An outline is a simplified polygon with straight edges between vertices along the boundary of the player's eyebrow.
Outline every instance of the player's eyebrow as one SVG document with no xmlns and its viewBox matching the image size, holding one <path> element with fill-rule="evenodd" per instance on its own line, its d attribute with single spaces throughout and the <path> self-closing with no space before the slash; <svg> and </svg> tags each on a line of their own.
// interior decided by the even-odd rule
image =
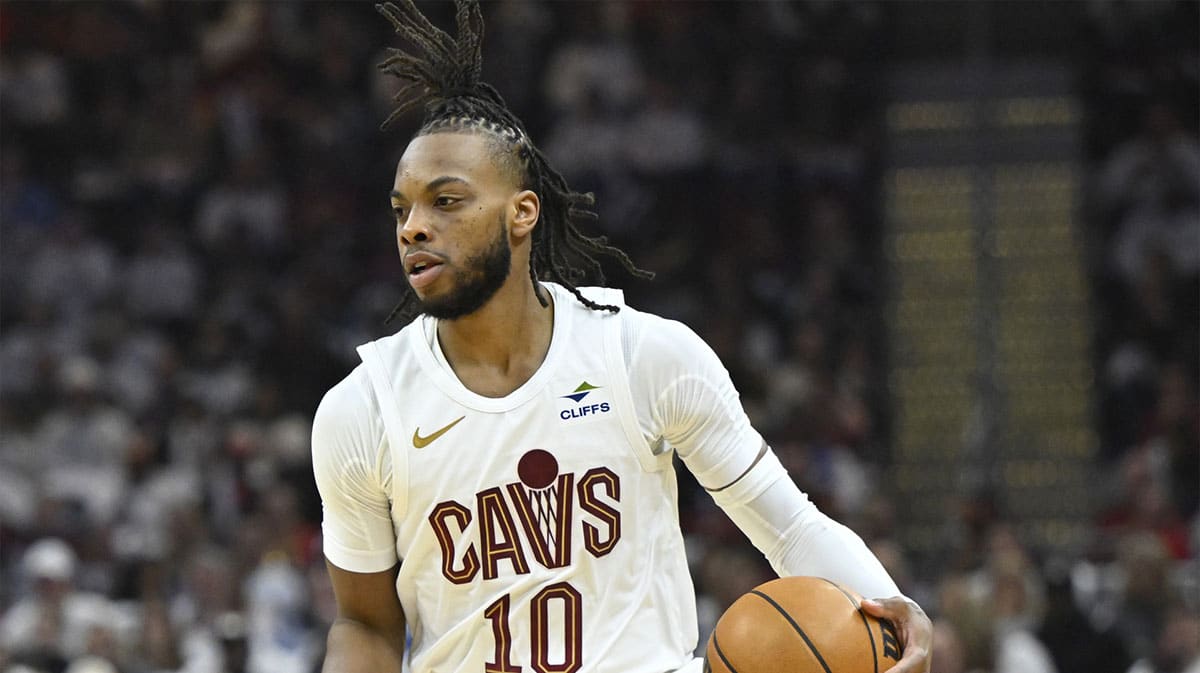
<svg viewBox="0 0 1200 673">
<path fill-rule="evenodd" d="M 448 184 L 457 183 L 468 187 L 469 183 L 465 179 L 455 176 L 443 175 L 431 180 L 424 188 L 424 192 L 431 192 Z M 393 189 L 390 195 L 393 199 L 405 199 L 404 195 L 400 191 Z"/>
<path fill-rule="evenodd" d="M 427 192 L 433 191 L 447 184 L 456 183 L 464 185 L 468 185 L 468 182 L 463 178 L 452 176 L 441 176 L 436 178 L 426 185 L 425 190 Z"/>
</svg>

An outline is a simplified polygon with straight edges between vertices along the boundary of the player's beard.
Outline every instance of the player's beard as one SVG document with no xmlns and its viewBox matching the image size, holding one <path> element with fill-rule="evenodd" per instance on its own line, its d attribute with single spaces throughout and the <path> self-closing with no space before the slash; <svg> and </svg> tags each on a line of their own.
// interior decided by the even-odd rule
<svg viewBox="0 0 1200 673">
<path fill-rule="evenodd" d="M 511 270 L 511 251 L 503 214 L 499 218 L 496 236 L 489 246 L 479 254 L 466 258 L 456 280 L 456 287 L 443 296 L 420 300 L 421 311 L 425 314 L 441 320 L 453 320 L 475 312 L 487 303 L 503 285 Z"/>
</svg>

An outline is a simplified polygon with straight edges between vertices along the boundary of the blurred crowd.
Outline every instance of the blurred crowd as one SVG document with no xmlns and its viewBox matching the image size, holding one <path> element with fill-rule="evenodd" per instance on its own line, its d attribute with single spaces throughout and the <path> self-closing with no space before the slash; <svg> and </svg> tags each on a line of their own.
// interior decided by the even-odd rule
<svg viewBox="0 0 1200 673">
<path fill-rule="evenodd" d="M 367 3 L 142 2 L 0 4 L 0 671 L 10 673 L 306 673 L 317 669 L 333 607 L 320 547 L 320 510 L 308 458 L 311 417 L 323 393 L 357 364 L 353 346 L 397 329 L 383 324 L 403 282 L 386 198 L 396 159 L 419 119 L 409 116 L 382 133 L 395 84 L 376 73 L 390 29 Z M 1085 559 L 1044 558 L 1018 540 L 1001 507 L 985 499 L 965 503 L 959 515 L 986 547 L 974 563 L 950 565 L 936 577 L 914 577 L 892 530 L 887 492 L 875 474 L 888 460 L 882 217 L 877 210 L 888 3 L 499 3 L 486 5 L 485 78 L 498 88 L 573 187 L 599 193 L 602 231 L 658 277 L 651 283 L 609 273 L 632 305 L 687 322 L 711 344 L 729 368 L 752 418 L 814 501 L 861 532 L 907 592 L 922 601 L 938 625 L 935 673 L 1195 673 L 1200 670 L 1200 623 L 1196 598 L 1198 265 L 1200 253 L 1195 9 L 1187 3 L 1094 3 L 1079 7 L 1088 47 L 1079 67 L 1089 110 L 1089 239 L 1096 298 L 1101 454 L 1114 493 L 1096 521 L 1096 545 Z M 701 604 L 702 634 L 732 600 L 771 572 L 687 475 L 681 475 L 681 511 Z M 422 5 L 446 27 L 448 8 Z"/>
</svg>

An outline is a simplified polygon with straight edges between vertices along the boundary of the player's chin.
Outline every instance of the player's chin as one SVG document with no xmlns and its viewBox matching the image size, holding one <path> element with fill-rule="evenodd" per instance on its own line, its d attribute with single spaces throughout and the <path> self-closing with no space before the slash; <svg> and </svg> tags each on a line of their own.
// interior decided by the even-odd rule
<svg viewBox="0 0 1200 673">
<path fill-rule="evenodd" d="M 423 303 L 437 302 L 452 294 L 452 289 L 441 279 L 436 279 L 432 282 L 420 282 L 414 283 L 412 278 L 408 278 L 408 283 L 410 288 L 417 298 Z"/>
</svg>

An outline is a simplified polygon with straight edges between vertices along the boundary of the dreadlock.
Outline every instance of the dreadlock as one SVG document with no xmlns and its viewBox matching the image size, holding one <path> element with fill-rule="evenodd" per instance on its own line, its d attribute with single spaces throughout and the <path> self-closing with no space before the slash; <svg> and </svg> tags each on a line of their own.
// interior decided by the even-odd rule
<svg viewBox="0 0 1200 673">
<path fill-rule="evenodd" d="M 617 312 L 618 306 L 596 303 L 582 295 L 577 286 L 592 276 L 602 285 L 605 280 L 598 256 L 615 258 L 628 273 L 639 278 L 652 278 L 654 273 L 638 268 L 624 251 L 608 243 L 606 236 L 588 236 L 582 232 L 581 225 L 598 222 L 594 194 L 575 192 L 533 144 L 520 120 L 509 110 L 495 87 L 481 81 L 483 21 L 478 0 L 455 0 L 457 39 L 436 27 L 408 0 L 398 0 L 399 5 L 389 2 L 375 6 L 394 26 L 395 32 L 416 48 L 411 52 L 389 47 L 389 57 L 379 65 L 381 70 L 406 82 L 393 98 L 398 104 L 383 124 L 384 128 L 416 105 L 425 102 L 425 117 L 415 137 L 442 132 L 485 133 L 501 143 L 509 157 L 515 157 L 521 176 L 521 188 L 536 192 L 541 202 L 541 222 L 534 230 L 530 266 L 530 281 L 543 308 L 549 304 L 538 288 L 538 279 L 558 282 L 575 295 L 587 308 Z M 405 296 L 388 317 L 388 323 L 399 314 L 409 321 L 417 311 L 416 294 L 407 286 Z"/>
</svg>

